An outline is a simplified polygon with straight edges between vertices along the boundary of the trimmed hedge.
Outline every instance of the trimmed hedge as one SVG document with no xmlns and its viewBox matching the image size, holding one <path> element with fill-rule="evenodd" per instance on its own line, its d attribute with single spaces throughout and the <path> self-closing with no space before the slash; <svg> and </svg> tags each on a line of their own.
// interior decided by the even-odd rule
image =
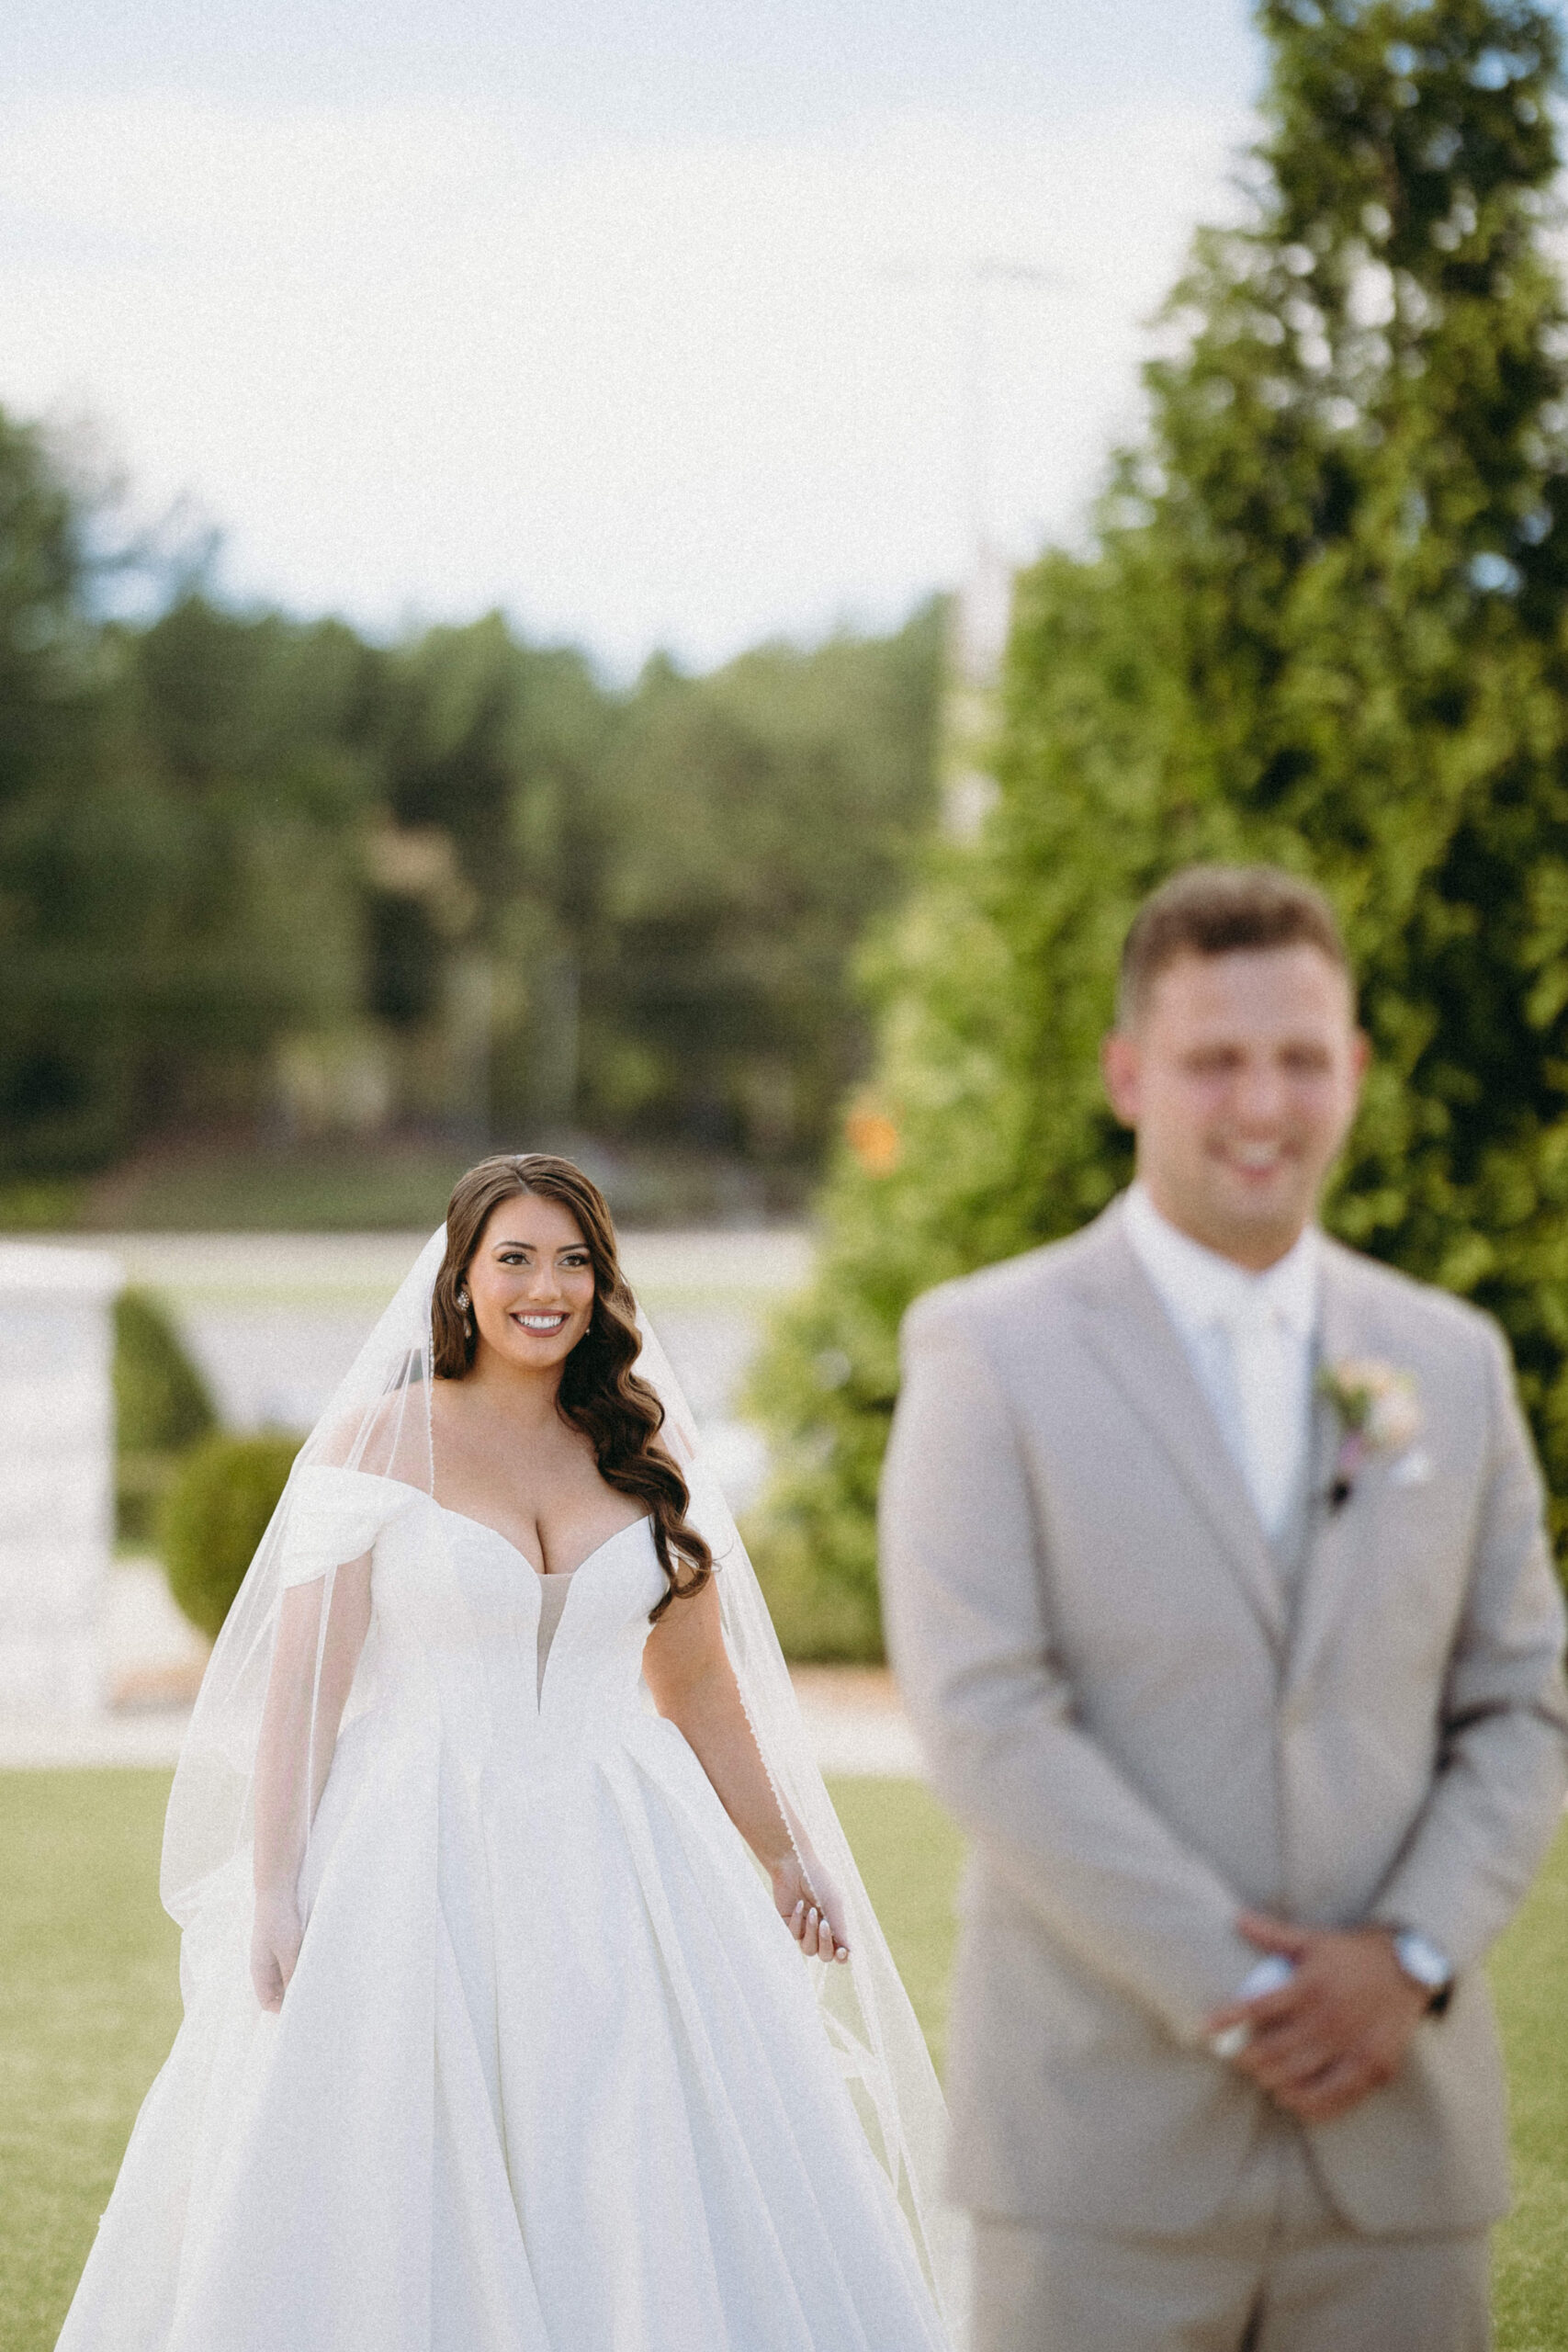
<svg viewBox="0 0 1568 2352">
<path fill-rule="evenodd" d="M 217 1415 L 205 1382 L 183 1347 L 170 1316 L 156 1297 L 146 1291 L 130 1287 L 115 1301 L 113 1378 L 117 1442 L 117 1532 L 123 1543 L 152 1544 L 161 1506 L 186 1451 L 217 1426 Z"/>
<path fill-rule="evenodd" d="M 217 1636 L 285 1486 L 301 1441 L 284 1432 L 243 1436 L 216 1432 L 202 1440 L 186 1457 L 168 1494 L 161 1521 L 161 1548 L 172 1595 L 186 1618 L 209 1638 Z"/>
<path fill-rule="evenodd" d="M 148 1291 L 131 1287 L 119 1294 L 114 1307 L 115 1348 L 113 1373 L 118 1448 L 125 1453 L 166 1453 L 182 1451 L 213 1430 L 218 1417 L 205 1382 L 185 1350 L 165 1307 Z"/>
</svg>

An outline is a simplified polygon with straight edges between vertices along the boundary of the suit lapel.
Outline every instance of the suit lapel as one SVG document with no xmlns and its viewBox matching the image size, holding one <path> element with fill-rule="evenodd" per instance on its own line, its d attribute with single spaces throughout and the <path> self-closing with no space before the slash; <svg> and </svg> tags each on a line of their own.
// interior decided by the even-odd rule
<svg viewBox="0 0 1568 2352">
<path fill-rule="evenodd" d="M 1343 1434 L 1336 1413 L 1325 1398 L 1315 1398 L 1308 1531 L 1285 1676 L 1287 1691 L 1307 1681 L 1341 1611 L 1347 1595 L 1366 1571 L 1366 1544 L 1371 1519 L 1370 1494 L 1357 1493 L 1337 1510 L 1329 1498 Z M 1377 1352 L 1375 1340 L 1359 1312 L 1355 1260 L 1331 1244 L 1323 1252 L 1318 1355 L 1321 1365 L 1330 1365 L 1349 1357 Z M 1364 1464 L 1359 1484 L 1364 1486 L 1369 1473 Z"/>
<path fill-rule="evenodd" d="M 1089 1311 L 1084 1319 L 1085 1339 L 1172 1464 L 1194 1505 L 1208 1521 L 1227 1562 L 1277 1649 L 1283 1646 L 1287 1629 L 1280 1576 L 1240 1473 L 1233 1461 L 1174 1328 L 1138 1262 L 1114 1208 L 1101 1226 L 1102 1241 L 1080 1279 Z"/>
</svg>

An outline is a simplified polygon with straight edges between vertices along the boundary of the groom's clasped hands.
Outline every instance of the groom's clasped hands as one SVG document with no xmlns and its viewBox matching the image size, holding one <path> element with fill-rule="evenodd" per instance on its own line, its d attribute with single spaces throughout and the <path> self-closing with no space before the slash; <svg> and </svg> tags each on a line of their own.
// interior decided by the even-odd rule
<svg viewBox="0 0 1568 2352">
<path fill-rule="evenodd" d="M 1308 2123 L 1328 2123 L 1393 2078 L 1431 1996 L 1404 1973 L 1395 1955 L 1393 1929 L 1378 1927 L 1344 1929 L 1303 1928 L 1255 1912 L 1240 1917 L 1238 1929 L 1261 1953 L 1278 1956 L 1291 1965 L 1291 1976 L 1281 1986 L 1227 2005 L 1208 2020 L 1210 2039 L 1246 2029 L 1246 2040 L 1230 2060 L 1284 2110 Z"/>
</svg>

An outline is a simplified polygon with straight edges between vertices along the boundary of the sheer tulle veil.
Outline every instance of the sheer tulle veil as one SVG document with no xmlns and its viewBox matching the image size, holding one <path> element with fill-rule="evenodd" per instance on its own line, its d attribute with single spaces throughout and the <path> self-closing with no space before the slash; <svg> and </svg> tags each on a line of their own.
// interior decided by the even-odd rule
<svg viewBox="0 0 1568 2352">
<path fill-rule="evenodd" d="M 827 2030 L 873 2151 L 893 2182 L 931 2285 L 955 2341 L 964 2334 L 965 2249 L 963 2222 L 939 2194 L 945 2109 L 924 2041 L 818 1767 L 760 1585 L 662 1348 L 639 1315 L 642 1346 L 637 1367 L 664 1405 L 664 1436 L 690 1487 L 689 1519 L 714 1553 L 724 1634 L 747 1714 L 775 1791 L 796 1836 L 807 1841 L 842 1896 L 852 1958 L 847 1966 L 807 1962 Z M 312 1473 L 347 1468 L 433 1491 L 431 1297 L 446 1243 L 444 1227 L 427 1243 L 303 1446 L 216 1645 L 193 1713 L 171 1792 L 163 1853 L 162 1898 L 196 1946 L 243 1935 L 263 1708 L 286 1589 L 301 1581 L 298 1561 L 308 1543 Z M 317 1692 L 333 1635 L 335 1563 L 323 1558 L 308 1588 L 316 1630 Z M 373 1638 L 355 1672 L 343 1724 L 376 1702 Z M 318 1787 L 328 1758 L 310 1755 L 299 1777 L 302 1791 Z M 302 1737 L 316 1748 L 316 1703 Z M 455 1589 L 440 1600 L 460 1613 L 463 1600 Z"/>
</svg>

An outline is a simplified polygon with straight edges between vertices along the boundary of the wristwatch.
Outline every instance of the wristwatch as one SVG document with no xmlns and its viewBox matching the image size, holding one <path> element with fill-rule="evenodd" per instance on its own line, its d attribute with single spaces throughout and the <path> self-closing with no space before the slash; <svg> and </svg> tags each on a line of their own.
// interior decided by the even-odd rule
<svg viewBox="0 0 1568 2352">
<path fill-rule="evenodd" d="M 1392 1946 L 1397 1964 L 1407 1978 L 1428 1994 L 1428 2012 L 1439 2015 L 1447 2007 L 1453 1986 L 1455 1971 L 1446 1953 L 1429 1938 L 1417 1929 L 1406 1928 L 1394 1929 Z"/>
</svg>

